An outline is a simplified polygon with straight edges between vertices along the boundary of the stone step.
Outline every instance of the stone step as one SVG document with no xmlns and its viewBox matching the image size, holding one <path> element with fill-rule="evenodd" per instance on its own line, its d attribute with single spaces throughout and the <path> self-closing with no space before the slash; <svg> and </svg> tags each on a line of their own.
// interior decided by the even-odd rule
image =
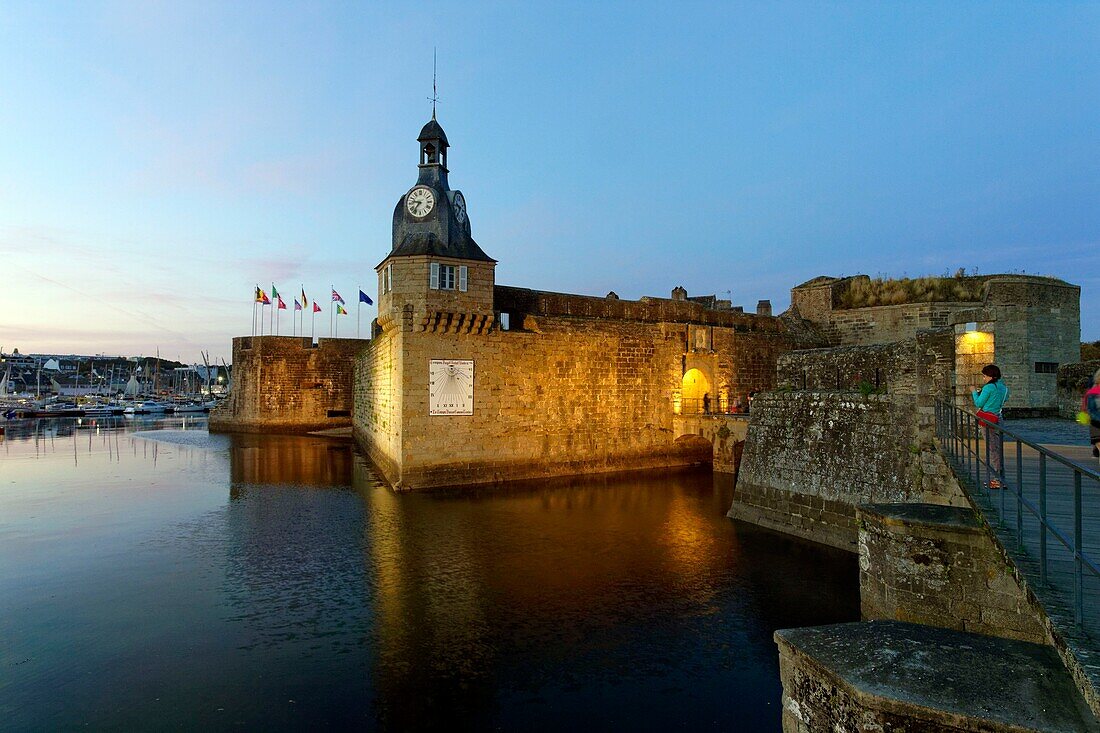
<svg viewBox="0 0 1100 733">
<path fill-rule="evenodd" d="M 1100 727 L 1053 647 L 897 621 L 879 621 L 779 630 L 774 637 L 780 652 L 780 668 L 783 687 L 783 721 L 785 733 L 807 733 L 819 731 L 908 730 L 933 731 L 1100 731 Z"/>
</svg>

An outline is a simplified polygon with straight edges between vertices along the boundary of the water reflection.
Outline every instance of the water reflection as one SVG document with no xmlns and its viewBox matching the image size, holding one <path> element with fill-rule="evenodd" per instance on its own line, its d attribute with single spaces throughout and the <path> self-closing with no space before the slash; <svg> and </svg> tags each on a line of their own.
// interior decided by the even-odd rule
<svg viewBox="0 0 1100 733">
<path fill-rule="evenodd" d="M 441 727 L 552 730 L 568 727 L 779 730 L 779 688 L 773 629 L 859 618 L 856 565 L 848 555 L 788 540 L 724 518 L 731 487 L 705 473 L 690 472 L 532 484 L 499 491 L 397 495 L 384 486 L 348 443 L 284 436 L 212 436 L 181 423 L 97 425 L 90 439 L 76 426 L 29 430 L 0 451 L 0 608 L 1 654 L 20 665 L 0 664 L 0 713 L 12 729 L 194 727 L 288 729 L 316 727 L 410 730 Z"/>
<path fill-rule="evenodd" d="M 350 482 L 353 451 L 350 442 L 310 439 L 293 436 L 242 434 L 231 436 L 231 479 L 235 496 L 246 484 L 298 484 L 312 486 L 347 486 Z"/>
<path fill-rule="evenodd" d="M 451 715 L 484 726 L 557 728 L 580 723 L 599 728 L 622 722 L 656 728 L 736 720 L 747 729 L 768 729 L 778 725 L 778 674 L 770 632 L 781 625 L 855 619 L 854 567 L 849 558 L 829 551 L 791 555 L 791 542 L 748 528 L 736 528 L 722 515 L 730 500 L 727 484 L 700 473 L 587 479 L 562 486 L 457 494 L 398 496 L 381 488 L 369 468 L 357 461 L 354 482 L 368 503 L 368 550 L 376 578 L 379 701 L 381 718 L 393 729 L 429 727 Z M 730 707 L 729 699 L 740 694 L 759 694 L 755 703 Z"/>
</svg>

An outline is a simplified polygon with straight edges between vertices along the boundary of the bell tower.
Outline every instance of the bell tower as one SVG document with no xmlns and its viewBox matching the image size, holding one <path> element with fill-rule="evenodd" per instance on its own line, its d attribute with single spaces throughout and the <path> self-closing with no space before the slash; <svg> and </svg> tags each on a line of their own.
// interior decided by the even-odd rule
<svg viewBox="0 0 1100 733">
<path fill-rule="evenodd" d="M 390 253 L 376 268 L 379 279 L 378 325 L 384 330 L 420 331 L 456 330 L 484 332 L 493 326 L 493 295 L 496 262 L 483 251 L 473 238 L 465 199 L 462 192 L 450 189 L 447 166 L 449 141 L 433 110 L 433 116 L 422 128 L 418 136 L 419 158 L 417 182 L 398 201 L 393 214 L 392 245 Z"/>
<path fill-rule="evenodd" d="M 420 173 L 418 182 L 428 185 L 437 184 L 444 190 L 449 190 L 449 184 L 447 178 L 447 151 L 449 144 L 445 133 L 437 121 L 433 111 L 433 117 L 422 129 L 418 138 L 420 145 Z"/>
</svg>

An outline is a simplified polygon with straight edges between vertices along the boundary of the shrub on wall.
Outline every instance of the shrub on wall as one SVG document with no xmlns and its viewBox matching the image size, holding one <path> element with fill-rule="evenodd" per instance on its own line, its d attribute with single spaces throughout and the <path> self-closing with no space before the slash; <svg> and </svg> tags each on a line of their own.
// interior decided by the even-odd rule
<svg viewBox="0 0 1100 733">
<path fill-rule="evenodd" d="M 843 308 L 853 308 L 926 302 L 979 302 L 982 298 L 985 278 L 957 276 L 951 277 L 891 278 L 857 279 L 841 294 L 839 306 Z"/>
</svg>

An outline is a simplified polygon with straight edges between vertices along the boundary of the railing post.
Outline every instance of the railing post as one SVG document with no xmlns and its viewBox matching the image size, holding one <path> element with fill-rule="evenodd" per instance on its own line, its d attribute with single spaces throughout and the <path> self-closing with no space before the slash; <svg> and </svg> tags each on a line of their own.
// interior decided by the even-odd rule
<svg viewBox="0 0 1100 733">
<path fill-rule="evenodd" d="M 1047 540 L 1046 473 L 1046 454 L 1040 450 L 1039 457 L 1039 496 L 1040 518 L 1040 581 L 1045 584 L 1047 580 Z"/>
<path fill-rule="evenodd" d="M 980 470 L 980 458 L 978 454 L 978 445 L 976 441 L 976 432 L 972 429 L 975 419 L 973 416 L 968 416 L 968 435 L 967 439 L 968 449 L 968 460 L 973 462 L 972 468 L 975 472 L 975 490 L 980 493 L 981 486 L 978 477 Z M 971 449 L 971 443 L 973 443 L 973 447 Z"/>
<path fill-rule="evenodd" d="M 961 455 L 961 432 L 959 422 L 959 411 L 952 406 L 952 424 L 954 448 L 956 463 Z"/>
<path fill-rule="evenodd" d="M 979 425 L 981 425 L 981 436 L 986 439 L 986 483 L 990 484 L 988 488 L 993 489 L 993 464 L 989 459 L 989 453 L 994 448 L 988 444 L 993 441 L 989 439 L 994 431 L 987 425 L 982 425 L 979 419 Z M 1001 511 L 1004 512 L 1004 491 L 1002 487 L 1001 492 Z"/>
<path fill-rule="evenodd" d="M 1022 552 L 1024 550 L 1023 527 L 1023 497 L 1022 468 L 1022 440 L 1017 437 L 1016 444 L 1016 483 L 1017 505 L 1017 521 L 1018 547 Z M 1002 435 L 1002 444 L 1003 442 L 1003 433 Z"/>
<path fill-rule="evenodd" d="M 1074 584 L 1075 620 L 1079 626 L 1083 624 L 1083 602 L 1082 521 L 1082 497 L 1081 474 L 1080 470 L 1075 468 L 1074 473 Z"/>
</svg>

